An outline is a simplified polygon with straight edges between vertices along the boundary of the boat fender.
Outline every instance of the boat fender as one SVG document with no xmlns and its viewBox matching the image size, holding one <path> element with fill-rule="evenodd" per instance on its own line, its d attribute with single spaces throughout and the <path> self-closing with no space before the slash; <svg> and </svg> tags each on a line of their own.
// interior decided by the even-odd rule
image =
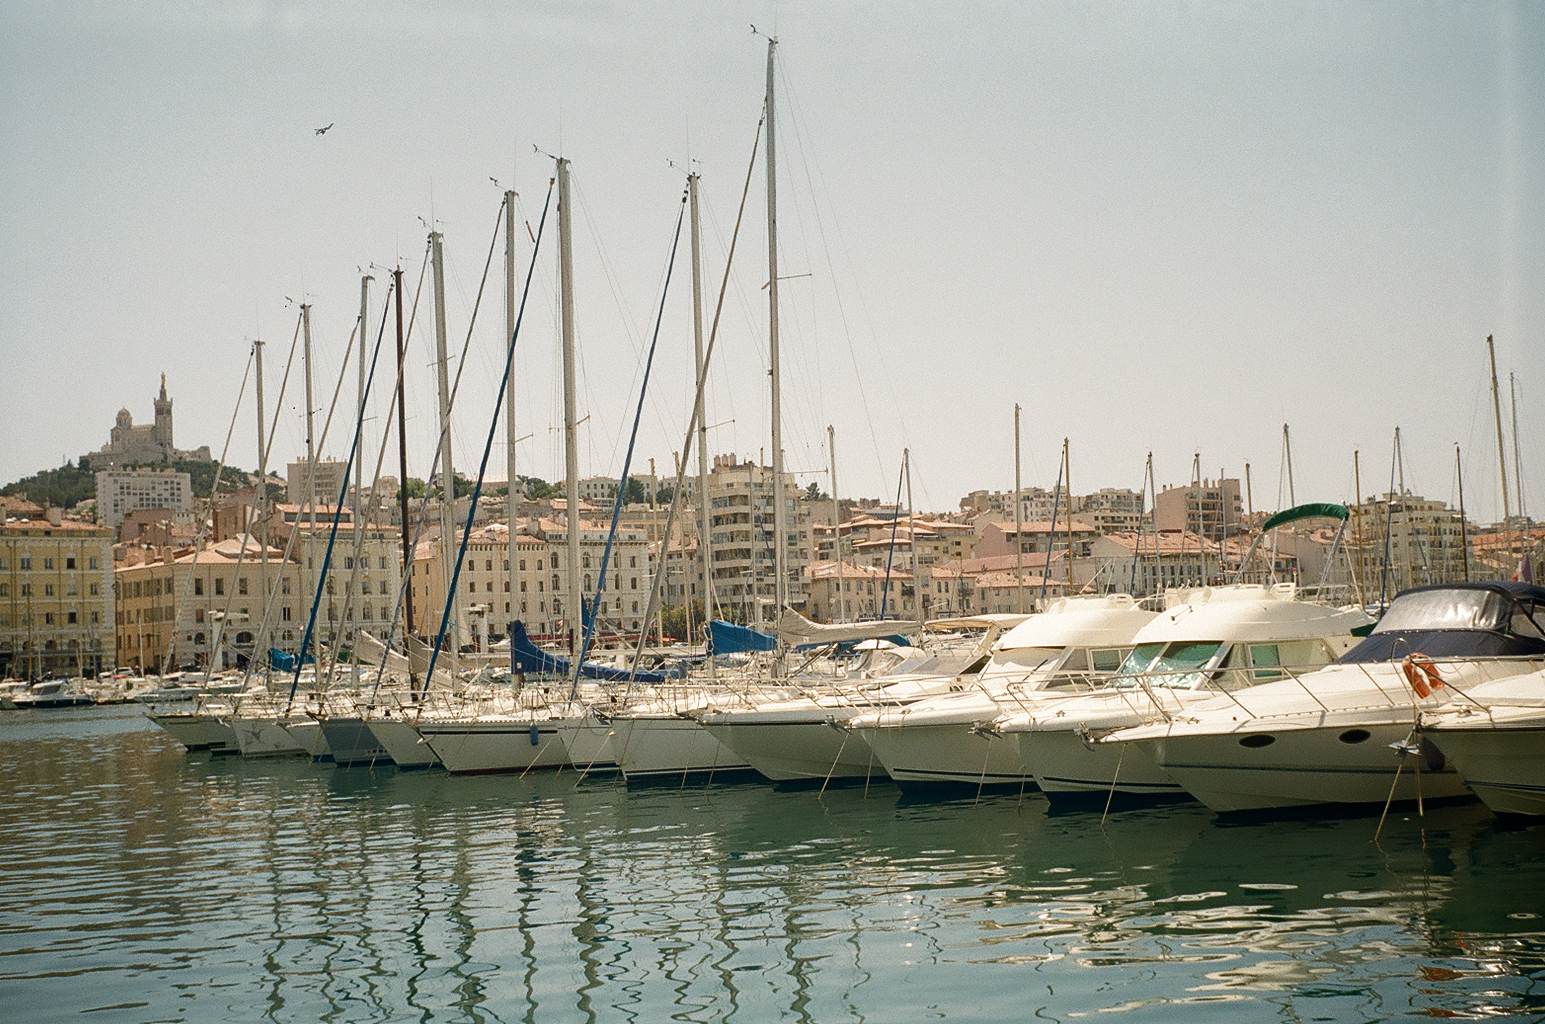
<svg viewBox="0 0 1545 1024">
<path fill-rule="evenodd" d="M 537 723 L 533 721 L 530 726 L 529 735 L 530 745 L 534 747 L 539 744 L 539 732 Z"/>
<path fill-rule="evenodd" d="M 1412 690 L 1421 698 L 1426 698 L 1434 691 L 1443 689 L 1445 684 L 1437 668 L 1429 657 L 1419 652 L 1415 652 L 1402 659 L 1401 666 L 1403 673 Z"/>
</svg>

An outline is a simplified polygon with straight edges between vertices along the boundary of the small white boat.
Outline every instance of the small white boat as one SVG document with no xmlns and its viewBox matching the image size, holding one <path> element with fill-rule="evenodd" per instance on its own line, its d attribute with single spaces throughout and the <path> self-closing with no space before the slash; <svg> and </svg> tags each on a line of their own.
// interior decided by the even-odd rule
<svg viewBox="0 0 1545 1024">
<path fill-rule="evenodd" d="M 9 694 L 7 699 L 16 710 L 71 708 L 89 706 L 95 703 L 94 697 L 77 687 L 72 680 L 62 679 L 42 680 Z"/>
</svg>

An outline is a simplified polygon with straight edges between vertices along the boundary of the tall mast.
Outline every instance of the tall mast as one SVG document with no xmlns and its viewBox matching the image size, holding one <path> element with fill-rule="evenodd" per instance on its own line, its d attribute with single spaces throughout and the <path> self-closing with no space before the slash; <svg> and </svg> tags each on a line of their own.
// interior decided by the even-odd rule
<svg viewBox="0 0 1545 1024">
<path fill-rule="evenodd" d="M 263 342 L 258 340 L 254 341 L 256 382 L 258 478 L 258 491 L 256 497 L 256 519 L 261 532 L 260 575 L 260 593 L 264 602 L 268 601 L 269 590 L 268 527 L 266 511 L 267 485 L 267 458 L 263 366 Z M 260 636 L 253 652 L 254 657 L 262 652 L 265 680 L 267 676 L 269 662 L 263 642 L 265 637 Z M 248 537 L 253 533 L 249 524 Z M 266 617 L 263 624 L 266 629 Z"/>
<path fill-rule="evenodd" d="M 1284 423 L 1283 431 L 1284 458 L 1286 469 L 1289 507 L 1295 507 L 1297 503 L 1294 489 L 1293 472 L 1290 437 L 1288 424 Z"/>
<path fill-rule="evenodd" d="M 769 294 L 769 333 L 771 396 L 771 435 L 773 470 L 774 533 L 775 599 L 774 621 L 781 616 L 788 599 L 788 583 L 786 571 L 786 515 L 784 495 L 784 462 L 781 435 L 778 274 L 777 245 L 774 59 L 776 40 L 769 37 L 766 73 L 766 145 Z"/>
<path fill-rule="evenodd" d="M 1514 477 L 1516 492 L 1518 512 L 1520 519 L 1527 519 L 1524 497 L 1517 412 L 1515 376 L 1511 370 L 1509 376 L 1513 443 L 1514 465 Z"/>
<path fill-rule="evenodd" d="M 1014 497 L 1016 573 L 1016 611 L 1024 615 L 1023 554 L 1022 515 L 1021 441 L 1020 426 L 1021 405 L 1017 402 L 1014 407 L 1014 438 L 1015 484 Z M 1047 547 L 1049 560 L 1050 542 Z"/>
<path fill-rule="evenodd" d="M 1464 582 L 1470 582 L 1467 543 L 1467 534 L 1462 476 L 1462 463 L 1460 447 L 1456 441 L 1455 446 L 1456 470 L 1456 480 L 1460 518 L 1460 543 Z"/>
<path fill-rule="evenodd" d="M 517 572 L 517 483 L 515 395 L 516 374 L 510 373 L 507 380 L 506 397 L 506 428 L 507 456 L 506 461 L 507 493 L 506 498 L 508 579 L 506 584 L 510 594 L 510 617 L 516 613 L 518 597 Z M 505 211 L 504 229 L 506 238 L 505 261 L 506 290 L 505 295 L 505 344 L 513 344 L 517 311 L 517 293 L 515 247 L 515 191 L 507 190 L 504 195 Z"/>
<path fill-rule="evenodd" d="M 366 398 L 367 358 L 366 347 L 368 339 L 369 286 L 374 277 L 362 274 L 361 283 L 359 325 L 358 380 L 358 393 L 360 420 L 362 425 Z M 357 446 L 357 458 L 354 493 L 355 498 L 354 521 L 359 525 L 362 500 L 363 477 L 366 463 L 365 439 L 362 431 Z"/>
<path fill-rule="evenodd" d="M 831 463 L 831 478 L 833 517 L 833 553 L 836 564 L 835 583 L 835 598 L 833 605 L 836 610 L 834 621 L 846 621 L 843 597 L 843 573 L 840 522 L 840 503 L 837 490 L 834 426 L 828 425 L 829 453 Z"/>
<path fill-rule="evenodd" d="M 922 623 L 921 606 L 921 595 L 919 587 L 916 542 L 916 529 L 910 473 L 910 450 L 904 447 L 903 460 L 906 485 L 909 538 L 910 568 L 913 582 L 916 622 Z"/>
<path fill-rule="evenodd" d="M 306 426 L 307 470 L 304 476 L 307 488 L 303 506 L 309 508 L 310 529 L 306 544 L 308 564 L 312 564 L 316 529 L 316 459 L 314 423 L 313 375 L 310 304 L 302 302 L 304 380 L 306 400 Z M 314 583 L 315 587 L 320 587 L 320 577 L 308 571 L 308 584 Z"/>
<path fill-rule="evenodd" d="M 1352 509 L 1354 537 L 1358 553 L 1356 563 L 1356 574 L 1355 578 L 1360 606 L 1366 606 L 1367 601 L 1365 572 L 1366 568 L 1366 553 L 1363 546 L 1363 537 L 1361 527 L 1361 510 L 1362 502 L 1360 482 L 1360 453 L 1355 449 L 1353 453 L 1354 471 L 1354 499 Z"/>
<path fill-rule="evenodd" d="M 404 591 L 405 597 L 405 635 L 413 633 L 415 624 L 413 610 L 413 585 L 412 574 L 414 554 L 408 506 L 407 447 L 405 424 L 405 347 L 402 270 L 399 265 L 393 272 L 393 288 L 395 300 L 397 371 L 396 391 L 399 451 L 399 485 L 398 492 L 401 526 Z"/>
<path fill-rule="evenodd" d="M 707 491 L 708 464 L 706 419 L 699 416 L 698 428 L 697 460 L 698 464 L 699 545 L 702 564 L 704 611 L 705 624 L 713 615 L 714 591 L 711 550 L 711 513 Z M 704 376 L 704 332 L 703 327 L 700 228 L 698 193 L 699 174 L 688 174 L 692 276 L 692 297 L 695 371 L 697 382 Z M 711 679 L 715 673 L 715 658 L 708 660 Z M 691 600 L 689 592 L 686 599 L 690 609 Z"/>
<path fill-rule="evenodd" d="M 1488 334 L 1487 341 L 1496 427 L 1504 519 L 1503 523 L 1508 553 L 1511 554 L 1512 545 L 1511 516 L 1506 465 L 1506 453 L 1500 408 L 1500 401 L 1494 349 L 1493 337 Z"/>
<path fill-rule="evenodd" d="M 365 469 L 365 439 L 364 430 L 367 377 L 367 358 L 369 285 L 373 278 L 369 275 L 361 275 L 358 364 L 358 409 L 354 495 L 351 519 L 354 531 L 354 571 L 351 575 L 349 586 L 355 591 L 351 599 L 346 597 L 345 606 L 350 616 L 357 625 L 362 623 L 361 579 L 364 565 L 362 555 L 365 536 L 365 518 L 362 513 L 363 499 L 363 480 Z M 359 649 L 351 640 L 351 648 Z M 345 637 L 354 635 L 346 630 Z"/>
<path fill-rule="evenodd" d="M 1067 563 L 1067 596 L 1073 596 L 1074 590 L 1074 573 L 1073 569 L 1074 551 L 1074 539 L 1069 443 L 1065 437 L 1063 447 L 1064 481 L 1069 496 L 1067 523 L 1068 554 Z"/>
<path fill-rule="evenodd" d="M 443 239 L 441 233 L 431 230 L 430 237 L 433 278 L 436 339 L 436 357 L 440 426 L 440 442 L 439 473 L 442 486 L 439 513 L 442 586 L 448 593 L 451 589 L 454 572 L 453 560 L 456 549 L 454 534 L 454 476 L 451 447 L 449 362 L 448 357 L 443 258 Z M 450 649 L 457 652 L 463 639 L 461 625 L 461 603 L 458 595 L 452 595 L 449 629 Z"/>
<path fill-rule="evenodd" d="M 571 203 L 568 158 L 556 158 L 559 199 L 559 270 L 564 408 L 569 595 L 566 603 L 572 656 L 578 658 L 581 650 L 583 627 L 583 592 L 580 565 L 578 455 L 576 411 L 576 365 L 574 328 Z"/>
</svg>

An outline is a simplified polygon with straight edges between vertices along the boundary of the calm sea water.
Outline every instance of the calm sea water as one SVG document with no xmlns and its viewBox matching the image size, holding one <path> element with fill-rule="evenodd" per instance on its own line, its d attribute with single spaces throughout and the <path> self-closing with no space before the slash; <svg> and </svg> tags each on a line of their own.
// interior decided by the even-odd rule
<svg viewBox="0 0 1545 1024">
<path fill-rule="evenodd" d="M 189 755 L 131 708 L 0 714 L 0 1021 L 644 1021 L 1029 1021 L 1091 1017 L 1132 1021 L 1372 1021 L 1424 1017 L 1545 1019 L 1545 825 L 1508 825 L 1474 804 L 1393 815 L 1375 844 L 1376 816 L 1231 825 L 1190 804 L 1116 814 L 1052 814 L 1039 796 L 912 803 L 890 788 L 782 792 L 759 784 L 640 791 L 571 774 L 476 778 Z"/>
</svg>

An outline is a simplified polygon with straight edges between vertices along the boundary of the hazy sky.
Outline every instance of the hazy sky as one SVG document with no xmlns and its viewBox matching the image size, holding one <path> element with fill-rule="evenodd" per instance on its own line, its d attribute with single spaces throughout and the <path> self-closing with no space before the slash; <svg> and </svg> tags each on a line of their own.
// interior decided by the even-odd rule
<svg viewBox="0 0 1545 1024">
<path fill-rule="evenodd" d="M 1505 414 L 1514 372 L 1526 501 L 1537 518 L 1545 496 L 1545 5 L 1537 3 L 881 2 L 77 2 L 0 2 L 1 483 L 103 446 L 120 406 L 146 424 L 161 372 L 168 374 L 179 447 L 224 446 L 254 338 L 266 341 L 265 387 L 281 462 L 305 450 L 299 364 L 275 409 L 302 296 L 313 304 L 318 424 L 330 402 L 358 310 L 361 268 L 376 275 L 371 323 L 378 324 L 390 267 L 403 266 L 411 306 L 423 266 L 427 221 L 445 233 L 450 348 L 462 349 L 506 186 L 534 230 L 557 153 L 573 160 L 583 474 L 619 474 L 690 158 L 700 162 L 710 316 L 763 102 L 766 44 L 749 26 L 777 35 L 784 437 L 788 466 L 828 490 L 827 424 L 835 425 L 841 494 L 893 497 L 903 448 L 911 448 L 914 504 L 945 511 L 970 489 L 1013 487 L 1013 405 L 1022 404 L 1024 483 L 1051 486 L 1068 437 L 1074 491 L 1138 486 L 1150 450 L 1159 485 L 1186 483 L 1198 452 L 1204 476 L 1252 474 L 1256 509 L 1286 505 L 1282 428 L 1290 424 L 1297 501 L 1350 499 L 1357 449 L 1364 495 L 1389 487 L 1393 431 L 1401 427 L 1406 486 L 1431 498 L 1456 499 L 1454 445 L 1462 446 L 1466 505 L 1483 521 L 1501 513 L 1485 336 L 1495 335 Z M 727 293 L 709 399 L 710 451 L 755 458 L 769 445 L 764 173 L 759 165 Z M 520 471 L 554 480 L 564 474 L 555 305 L 556 234 L 544 241 L 516 359 Z M 682 239 L 634 469 L 666 471 L 686 427 L 691 383 L 690 275 Z M 495 256 L 452 427 L 458 470 L 476 471 L 502 366 L 503 258 Z M 409 369 L 410 475 L 426 476 L 434 445 L 433 321 L 427 292 L 414 325 Z M 250 470 L 257 461 L 251 384 L 236 419 L 229 462 Z M 356 378 L 351 366 L 326 452 L 346 453 Z M 379 450 L 384 399 L 373 402 L 366 451 Z M 490 475 L 505 475 L 502 425 Z"/>
</svg>

